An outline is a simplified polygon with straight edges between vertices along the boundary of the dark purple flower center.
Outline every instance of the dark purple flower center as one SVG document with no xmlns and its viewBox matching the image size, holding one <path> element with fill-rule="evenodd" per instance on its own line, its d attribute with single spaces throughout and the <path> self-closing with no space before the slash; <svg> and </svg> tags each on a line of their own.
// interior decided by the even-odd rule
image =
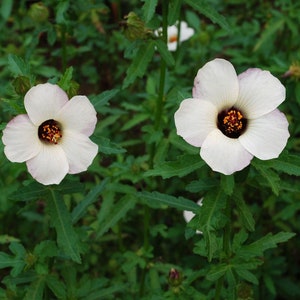
<svg viewBox="0 0 300 300">
<path fill-rule="evenodd" d="M 247 119 L 246 119 L 241 111 L 233 107 L 228 110 L 224 110 L 219 113 L 218 116 L 217 124 L 219 129 L 221 130 L 223 134 L 230 138 L 237 138 L 245 131 L 247 124 Z"/>
<path fill-rule="evenodd" d="M 56 121 L 52 119 L 49 119 L 41 124 L 38 129 L 38 133 L 39 139 L 45 142 L 53 144 L 57 144 L 58 142 L 62 137 L 62 132 L 60 124 Z"/>
</svg>

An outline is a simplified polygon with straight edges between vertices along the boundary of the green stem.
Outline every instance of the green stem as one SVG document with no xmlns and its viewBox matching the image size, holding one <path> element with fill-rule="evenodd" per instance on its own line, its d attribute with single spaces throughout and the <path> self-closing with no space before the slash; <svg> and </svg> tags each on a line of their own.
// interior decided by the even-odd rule
<svg viewBox="0 0 300 300">
<path fill-rule="evenodd" d="M 160 129 L 161 125 L 162 115 L 163 111 L 164 97 L 165 83 L 166 71 L 167 67 L 165 61 L 161 59 L 159 84 L 158 95 L 156 105 L 154 124 L 154 131 L 158 131 Z M 162 2 L 162 12 L 163 20 L 162 27 L 163 31 L 162 32 L 163 40 L 166 44 L 167 42 L 168 36 L 167 38 L 168 20 L 168 2 L 170 1 L 165 0 L 163 1 Z M 150 151 L 150 168 L 153 168 L 153 164 L 155 150 L 155 146 L 154 142 L 151 146 Z"/>
<path fill-rule="evenodd" d="M 155 116 L 155 120 L 154 127 L 156 131 L 160 128 L 162 116 L 164 97 L 165 82 L 166 70 L 166 64 L 164 60 L 161 61 L 160 74 L 159 88 L 158 95 L 157 104 Z M 163 25 L 162 23 L 163 35 L 163 40 L 166 44 L 167 42 L 167 32 L 168 24 L 167 20 L 168 14 L 168 1 L 162 1 Z"/>
<path fill-rule="evenodd" d="M 225 210 L 225 214 L 227 218 L 227 222 L 224 229 L 223 240 L 223 251 L 225 258 L 225 259 L 221 257 L 220 262 L 225 261 L 223 260 L 228 261 L 231 255 L 231 238 L 232 210 L 232 204 L 231 197 L 227 197 L 226 207 Z M 219 300 L 221 296 L 221 292 L 223 288 L 224 282 L 224 276 L 221 276 L 216 283 L 216 287 L 215 300 Z"/>
</svg>

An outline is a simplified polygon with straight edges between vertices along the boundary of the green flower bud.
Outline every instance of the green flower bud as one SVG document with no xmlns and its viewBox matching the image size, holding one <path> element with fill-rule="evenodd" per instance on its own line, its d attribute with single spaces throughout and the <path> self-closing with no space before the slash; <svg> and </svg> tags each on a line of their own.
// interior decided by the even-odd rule
<svg viewBox="0 0 300 300">
<path fill-rule="evenodd" d="M 47 21 L 49 16 L 49 10 L 42 2 L 38 2 L 31 5 L 28 14 L 31 19 L 38 23 L 41 23 Z"/>
<path fill-rule="evenodd" d="M 124 18 L 128 21 L 121 23 L 123 24 L 125 29 L 124 33 L 126 37 L 130 40 L 142 39 L 146 39 L 152 31 L 146 27 L 144 23 L 134 12 L 131 12 Z"/>
<path fill-rule="evenodd" d="M 30 79 L 28 77 L 24 76 L 18 76 L 13 80 L 12 84 L 15 90 L 18 95 L 24 96 L 29 89 L 31 88 Z"/>
</svg>

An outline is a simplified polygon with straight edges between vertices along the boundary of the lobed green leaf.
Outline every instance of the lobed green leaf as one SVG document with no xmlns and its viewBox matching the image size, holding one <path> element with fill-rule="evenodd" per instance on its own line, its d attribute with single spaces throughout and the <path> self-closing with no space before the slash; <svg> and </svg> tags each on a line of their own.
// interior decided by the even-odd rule
<svg viewBox="0 0 300 300">
<path fill-rule="evenodd" d="M 56 190 L 51 190 L 52 197 L 49 197 L 47 204 L 48 211 L 51 218 L 51 222 L 54 226 L 56 231 L 57 237 L 57 242 L 60 249 L 68 256 L 74 261 L 78 263 L 81 263 L 79 240 L 77 235 L 72 225 L 71 216 L 60 194 Z"/>
<path fill-rule="evenodd" d="M 134 207 L 136 203 L 136 198 L 131 195 L 126 195 L 112 208 L 102 221 L 98 223 L 97 238 L 101 236 L 106 232 L 125 216 L 126 216 L 127 212 L 130 210 Z"/>
<path fill-rule="evenodd" d="M 181 177 L 182 177 L 198 169 L 202 168 L 205 164 L 205 163 L 199 156 L 193 155 L 183 155 L 178 157 L 179 158 L 175 161 L 165 162 L 158 165 L 155 165 L 153 170 L 148 170 L 150 171 L 145 172 L 145 176 L 160 176 L 165 179 L 168 178 L 176 176 Z"/>
<path fill-rule="evenodd" d="M 148 65 L 152 59 L 155 49 L 154 45 L 154 41 L 148 41 L 148 42 L 141 45 L 136 54 L 131 64 L 127 70 L 125 79 L 124 80 L 123 85 L 123 89 L 127 88 L 127 87 L 135 81 L 138 77 L 143 77 L 146 72 Z"/>
<path fill-rule="evenodd" d="M 224 29 L 228 31 L 232 31 L 229 25 L 224 16 L 220 15 L 216 9 L 214 8 L 212 4 L 205 0 L 196 0 L 198 1 L 190 0 L 184 0 L 184 2 L 192 7 L 196 10 L 203 14 L 208 18 L 214 23 L 216 23 L 222 27 Z"/>
<path fill-rule="evenodd" d="M 146 23 L 150 21 L 155 13 L 155 10 L 158 3 L 158 0 L 141 0 L 145 2 L 142 8 L 144 21 L 146 22 Z"/>
<path fill-rule="evenodd" d="M 88 207 L 98 199 L 98 195 L 103 191 L 108 181 L 108 179 L 106 179 L 102 181 L 101 184 L 95 186 L 82 201 L 80 201 L 78 205 L 73 209 L 72 214 L 72 222 L 73 224 L 76 223 L 79 219 L 83 217 Z"/>
<path fill-rule="evenodd" d="M 138 195 L 141 200 L 151 207 L 157 207 L 166 206 L 175 208 L 180 210 L 184 210 L 196 212 L 198 209 L 199 211 L 199 205 L 192 201 L 181 197 L 176 198 L 176 197 L 165 194 L 164 194 L 157 192 L 140 192 Z"/>
</svg>

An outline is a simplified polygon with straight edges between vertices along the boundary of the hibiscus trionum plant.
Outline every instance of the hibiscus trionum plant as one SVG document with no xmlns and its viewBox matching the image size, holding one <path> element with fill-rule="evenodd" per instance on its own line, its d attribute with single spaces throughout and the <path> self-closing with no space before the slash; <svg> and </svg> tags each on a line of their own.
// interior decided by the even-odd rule
<svg viewBox="0 0 300 300">
<path fill-rule="evenodd" d="M 276 107 L 285 100 L 285 89 L 278 79 L 268 72 L 257 68 L 249 69 L 238 76 L 231 63 L 223 59 L 216 59 L 207 63 L 199 70 L 194 82 L 193 98 L 185 99 L 175 114 L 175 122 L 178 134 L 184 138 L 188 143 L 196 147 L 201 147 L 200 154 L 203 159 L 213 170 L 228 175 L 247 167 L 254 156 L 263 160 L 277 158 L 284 148 L 289 136 L 287 118 Z"/>
<path fill-rule="evenodd" d="M 68 173 L 73 174 L 85 171 L 92 162 L 98 151 L 98 146 L 88 138 L 94 131 L 97 122 L 96 111 L 86 96 L 75 96 L 69 100 L 67 94 L 57 85 L 46 83 L 32 87 L 26 94 L 24 101 L 25 107 L 27 114 L 18 115 L 9 122 L 4 130 L 2 139 L 5 146 L 4 151 L 7 158 L 13 162 L 26 162 L 29 173 L 39 182 L 45 185 L 54 184 L 59 184 Z"/>
</svg>

